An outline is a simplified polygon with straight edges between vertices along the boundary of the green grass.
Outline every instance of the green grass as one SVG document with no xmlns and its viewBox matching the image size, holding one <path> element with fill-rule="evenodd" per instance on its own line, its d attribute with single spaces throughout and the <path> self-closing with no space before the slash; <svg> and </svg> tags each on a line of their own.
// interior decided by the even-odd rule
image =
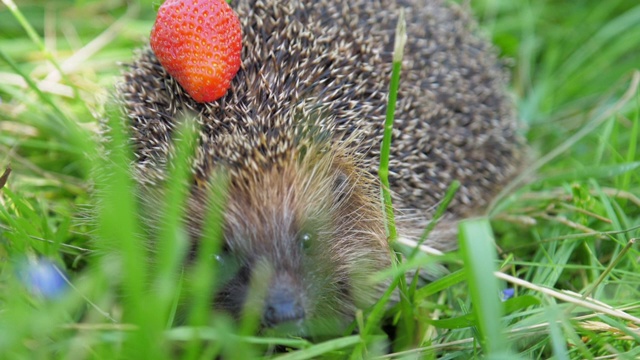
<svg viewBox="0 0 640 360">
<path fill-rule="evenodd" d="M 387 313 L 385 322 L 397 324 L 399 336 L 390 348 L 382 330 L 382 307 L 361 313 L 355 323 L 360 332 L 314 344 L 309 339 L 254 337 L 255 317 L 248 314 L 238 323 L 219 313 L 211 318 L 207 302 L 215 280 L 215 265 L 203 255 L 183 274 L 179 270 L 186 243 L 175 213 L 186 195 L 180 180 L 165 189 L 158 249 L 153 255 L 132 238 L 141 231 L 135 202 L 130 197 L 132 183 L 124 169 L 130 155 L 123 146 L 114 146 L 109 162 L 100 160 L 93 137 L 97 115 L 106 113 L 102 105 L 119 72 L 117 62 L 131 60 L 133 50 L 145 43 L 155 14 L 156 0 L 129 6 L 118 0 L 18 1 L 18 12 L 8 10 L 6 0 L 0 6 L 0 176 L 10 163 L 12 171 L 0 193 L 0 359 L 138 358 L 213 358 L 218 354 L 239 358 L 270 356 L 294 359 L 321 357 L 350 358 L 392 357 L 463 359 L 484 356 L 491 358 L 632 359 L 640 357 L 640 269 L 638 247 L 631 242 L 640 235 L 640 157 L 638 142 L 640 127 L 640 5 L 633 1 L 575 1 L 479 0 L 472 3 L 483 32 L 495 42 L 512 73 L 511 85 L 530 146 L 531 165 L 491 208 L 488 218 L 461 224 L 461 250 L 438 258 L 417 256 L 388 273 L 402 274 L 409 265 L 447 264 L 451 273 L 418 289 L 411 283 L 403 285 L 407 300 Z M 63 269 L 70 284 L 66 292 L 52 299 L 34 293 L 22 282 L 26 267 L 42 262 L 47 259 Z M 219 239 L 220 213 L 212 209 L 206 231 L 211 239 Z M 180 152 L 188 153 L 191 133 L 184 128 Z M 176 178 L 186 177 L 186 164 L 178 162 L 173 171 Z M 187 303 L 185 318 L 176 325 L 178 303 Z M 515 297 L 500 302 L 499 291 L 513 287 Z M 91 193 L 99 190 L 103 195 L 99 208 L 92 207 Z M 159 266 L 148 266 L 139 258 L 153 257 Z M 275 343 L 294 352 L 274 354 Z M 218 244 L 212 241 L 204 253 L 213 253 Z M 121 249 L 121 257 L 113 256 L 113 249 Z M 116 145 L 124 141 L 116 136 L 112 141 Z"/>
</svg>

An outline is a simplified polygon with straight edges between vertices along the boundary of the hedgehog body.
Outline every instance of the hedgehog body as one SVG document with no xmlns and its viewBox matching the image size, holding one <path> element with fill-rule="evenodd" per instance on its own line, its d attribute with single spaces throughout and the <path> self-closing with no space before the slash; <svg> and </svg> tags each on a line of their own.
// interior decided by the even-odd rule
<svg viewBox="0 0 640 360">
<path fill-rule="evenodd" d="M 224 170 L 230 178 L 225 216 L 225 249 L 238 263 L 240 268 L 216 298 L 216 306 L 240 313 L 251 273 L 266 265 L 274 276 L 266 299 L 263 323 L 268 326 L 286 322 L 326 318 L 351 319 L 356 308 L 370 305 L 377 293 L 367 281 L 369 274 L 391 265 L 377 180 L 379 153 L 387 102 L 394 34 L 399 7 L 406 8 L 408 41 L 406 46 L 392 140 L 390 178 L 396 208 L 400 214 L 399 231 L 409 237 L 420 232 L 453 179 L 463 183 L 447 214 L 452 221 L 480 210 L 516 171 L 520 141 L 511 103 L 505 93 L 506 78 L 488 44 L 473 34 L 473 22 L 464 10 L 439 0 L 417 1 L 317 1 L 237 0 L 231 4 L 241 20 L 243 33 L 243 63 L 228 93 L 218 101 L 203 104 L 195 102 L 163 69 L 150 49 L 143 50 L 127 71 L 117 90 L 130 121 L 136 158 L 135 169 L 143 199 L 166 180 L 166 167 L 172 152 L 172 134 L 185 114 L 196 114 L 200 136 L 193 167 L 194 180 L 185 220 L 194 245 L 202 241 L 202 229 L 213 172 Z M 451 237 L 434 235 L 428 243 L 441 250 L 453 247 Z"/>
</svg>

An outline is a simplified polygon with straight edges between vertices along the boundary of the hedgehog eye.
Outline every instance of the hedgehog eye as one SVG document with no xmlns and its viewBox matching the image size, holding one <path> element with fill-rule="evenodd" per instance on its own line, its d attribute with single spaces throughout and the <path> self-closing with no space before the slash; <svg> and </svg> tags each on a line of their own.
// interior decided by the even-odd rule
<svg viewBox="0 0 640 360">
<path fill-rule="evenodd" d="M 228 247 L 226 244 L 223 244 L 216 252 L 211 254 L 211 258 L 215 260 L 220 267 L 227 265 L 230 261 L 231 257 L 232 256 Z"/>
<path fill-rule="evenodd" d="M 304 231 L 299 236 L 299 240 L 301 248 L 306 251 L 312 246 L 312 244 L 315 240 L 315 233 L 311 231 Z"/>
<path fill-rule="evenodd" d="M 335 202 L 340 203 L 346 199 L 347 195 L 349 182 L 349 178 L 347 176 L 342 170 L 338 170 L 338 174 L 334 180 L 333 187 L 334 192 L 336 195 Z"/>
<path fill-rule="evenodd" d="M 217 254 L 213 254 L 212 257 L 218 264 L 220 266 L 224 265 L 225 261 L 224 256 L 216 253 Z"/>
<path fill-rule="evenodd" d="M 218 252 L 220 253 L 215 253 L 211 255 L 211 256 L 216 263 L 218 268 L 221 272 L 225 272 L 229 271 L 233 269 L 233 259 L 227 253 L 223 252 Z"/>
<path fill-rule="evenodd" d="M 241 263 L 239 259 L 231 253 L 225 249 L 221 249 L 219 252 L 211 254 L 211 258 L 216 262 L 221 283 L 225 283 L 239 272 L 241 268 Z"/>
<path fill-rule="evenodd" d="M 240 260 L 237 255 L 232 252 L 227 245 L 228 244 L 223 244 L 220 249 L 210 255 L 212 259 L 216 262 L 218 267 L 223 270 L 229 270 L 236 271 L 238 267 Z"/>
</svg>

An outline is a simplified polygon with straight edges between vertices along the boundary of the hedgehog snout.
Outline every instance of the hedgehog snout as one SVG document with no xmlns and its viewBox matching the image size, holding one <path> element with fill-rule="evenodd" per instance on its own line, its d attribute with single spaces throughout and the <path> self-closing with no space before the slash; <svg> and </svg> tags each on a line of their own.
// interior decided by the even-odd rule
<svg viewBox="0 0 640 360">
<path fill-rule="evenodd" d="M 286 274 L 279 274 L 274 277 L 267 292 L 264 305 L 263 324 L 268 327 L 272 327 L 284 323 L 301 323 L 305 318 L 305 312 L 303 304 L 302 293 L 290 275 Z"/>
</svg>

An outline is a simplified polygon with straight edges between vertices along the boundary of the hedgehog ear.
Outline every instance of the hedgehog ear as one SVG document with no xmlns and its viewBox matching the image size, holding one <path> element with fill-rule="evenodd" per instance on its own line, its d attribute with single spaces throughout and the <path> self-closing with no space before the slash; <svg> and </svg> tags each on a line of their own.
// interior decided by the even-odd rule
<svg viewBox="0 0 640 360">
<path fill-rule="evenodd" d="M 337 168 L 335 172 L 336 175 L 333 181 L 332 188 L 335 195 L 335 203 L 339 203 L 345 200 L 350 192 L 350 180 L 347 174 L 341 168 Z"/>
</svg>

